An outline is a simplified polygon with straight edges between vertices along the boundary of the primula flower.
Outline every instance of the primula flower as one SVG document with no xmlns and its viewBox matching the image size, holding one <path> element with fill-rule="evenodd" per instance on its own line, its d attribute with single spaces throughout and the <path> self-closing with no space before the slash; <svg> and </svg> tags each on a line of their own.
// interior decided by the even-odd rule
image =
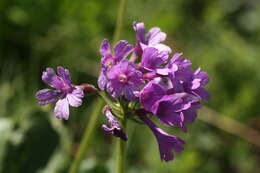
<svg viewBox="0 0 260 173">
<path fill-rule="evenodd" d="M 208 74 L 205 72 L 200 71 L 200 68 L 199 68 L 195 71 L 194 71 L 190 69 L 185 69 L 177 70 L 174 74 L 169 76 L 172 82 L 173 88 L 176 92 L 186 92 L 194 95 L 203 100 L 209 100 L 210 96 L 209 94 L 204 87 L 208 82 L 209 80 Z"/>
<path fill-rule="evenodd" d="M 191 61 L 181 57 L 183 55 L 180 53 L 175 53 L 172 58 L 166 66 L 162 71 L 164 72 L 164 75 L 168 76 L 172 83 L 173 89 L 177 92 L 186 92 L 192 94 L 193 94 L 201 99 L 205 100 L 209 100 L 209 94 L 203 87 L 208 83 L 209 79 L 208 74 L 205 72 L 201 71 L 200 67 L 195 71 L 190 68 L 192 64 Z"/>
<path fill-rule="evenodd" d="M 165 132 L 154 124 L 147 114 L 154 116 L 164 125 L 169 126 L 178 126 L 183 132 L 187 131 L 187 123 L 192 123 L 196 117 L 197 111 L 201 106 L 201 100 L 209 100 L 209 94 L 204 87 L 208 83 L 209 79 L 208 74 L 200 69 L 194 70 L 191 68 L 192 62 L 182 57 L 182 53 L 176 53 L 170 58 L 171 48 L 161 43 L 166 40 L 166 34 L 157 27 L 154 27 L 146 32 L 144 23 L 138 23 L 134 22 L 133 27 L 136 33 L 136 42 L 134 47 L 124 40 L 118 41 L 112 49 L 107 39 L 102 42 L 100 49 L 101 59 L 101 69 L 98 80 L 98 85 L 102 92 L 97 89 L 93 85 L 85 83 L 78 86 L 72 84 L 68 70 L 61 67 L 57 67 L 57 76 L 53 69 L 48 68 L 43 72 L 42 81 L 56 89 L 44 89 L 37 92 L 36 97 L 41 105 L 49 104 L 57 102 L 54 111 L 55 114 L 58 119 L 69 119 L 69 106 L 77 107 L 81 105 L 84 93 L 94 93 L 102 97 L 110 106 L 105 106 L 103 112 L 108 122 L 100 127 L 107 133 L 126 141 L 129 137 L 124 133 L 122 124 L 117 119 L 117 117 L 123 118 L 125 122 L 129 119 L 136 121 L 142 121 L 151 129 L 157 140 L 160 152 L 161 160 L 166 161 L 174 160 L 174 152 L 181 152 L 185 143 L 182 139 L 171 135 Z M 110 95 L 115 98 L 121 99 L 113 99 L 107 95 Z M 140 58 L 137 62 L 135 58 Z M 117 114 L 122 113 L 122 115 Z"/>
<path fill-rule="evenodd" d="M 161 52 L 171 53 L 171 48 L 163 44 L 160 43 L 166 40 L 166 34 L 163 32 L 161 32 L 160 28 L 156 27 L 151 28 L 146 34 L 146 32 L 144 23 L 138 23 L 134 22 L 133 25 L 133 27 L 136 33 L 136 43 L 135 52 L 137 56 L 141 57 L 144 49 L 147 47 L 153 47 L 157 49 Z"/>
<path fill-rule="evenodd" d="M 108 124 L 110 125 L 103 124 L 101 127 L 106 133 L 111 134 L 117 137 L 119 137 L 124 140 L 126 141 L 128 138 L 126 134 L 125 134 L 121 128 L 121 127 L 118 121 L 114 115 L 113 115 L 111 111 L 112 111 L 111 107 L 110 107 L 107 105 L 106 105 L 103 110 L 104 113 L 108 121 Z"/>
<path fill-rule="evenodd" d="M 113 49 L 114 51 L 114 55 L 112 54 L 109 42 L 105 39 L 102 43 L 101 45 L 100 52 L 102 56 L 101 61 L 102 70 L 101 71 L 99 76 L 98 83 L 99 88 L 104 90 L 106 88 L 107 80 L 106 74 L 108 70 L 119 62 L 130 54 L 133 50 L 133 46 L 132 46 L 126 41 L 122 40 L 117 43 L 114 47 Z"/>
<path fill-rule="evenodd" d="M 107 80 L 108 78 L 107 86 L 107 90 L 113 97 L 117 98 L 121 95 L 123 94 L 127 100 L 131 101 L 137 99 L 137 95 L 140 90 L 139 86 L 143 84 L 144 84 L 143 75 L 142 77 L 142 72 L 137 69 L 136 65 L 126 59 L 124 59 L 110 69 L 107 73 Z"/>
<path fill-rule="evenodd" d="M 154 114 L 163 124 L 171 126 L 179 126 L 183 131 L 187 131 L 186 127 L 186 123 L 190 123 L 194 121 L 196 117 L 196 112 L 200 105 L 199 98 L 198 98 L 191 94 L 183 92 L 181 93 L 176 93 L 171 89 L 166 89 L 155 81 L 150 81 L 144 88 L 140 93 L 140 101 L 144 108 L 146 110 Z"/>
<path fill-rule="evenodd" d="M 174 159 L 174 155 L 173 152 L 179 152 L 183 151 L 183 145 L 186 143 L 183 140 L 175 136 L 169 134 L 164 131 L 155 125 L 147 116 L 141 115 L 140 117 L 144 122 L 152 131 L 155 136 L 156 137 L 159 148 L 161 160 L 165 161 L 169 161 Z"/>
<path fill-rule="evenodd" d="M 161 66 L 166 63 L 168 59 L 168 54 L 164 52 L 159 52 L 156 48 L 152 47 L 146 47 L 143 52 L 141 61 L 141 65 L 144 70 L 148 72 L 152 72 L 159 73 L 160 75 L 160 71 L 165 67 Z"/>
<path fill-rule="evenodd" d="M 44 105 L 53 103 L 57 101 L 54 111 L 55 114 L 58 119 L 63 119 L 67 120 L 69 117 L 69 105 L 73 107 L 77 107 L 81 105 L 82 103 L 82 99 L 84 95 L 82 88 L 73 84 L 72 83 L 70 76 L 69 70 L 66 69 L 60 66 L 58 67 L 57 68 L 57 76 L 56 74 L 52 68 L 48 68 L 43 72 L 42 77 L 43 82 L 44 82 L 54 88 L 55 88 L 55 90 L 47 89 L 43 89 L 39 91 L 36 93 L 36 97 L 40 105 Z"/>
</svg>

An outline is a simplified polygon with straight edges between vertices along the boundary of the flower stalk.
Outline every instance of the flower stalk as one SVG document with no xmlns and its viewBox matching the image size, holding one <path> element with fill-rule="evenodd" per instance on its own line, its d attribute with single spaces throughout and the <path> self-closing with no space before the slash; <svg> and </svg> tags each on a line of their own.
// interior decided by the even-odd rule
<svg viewBox="0 0 260 173">
<path fill-rule="evenodd" d="M 124 173 L 125 168 L 126 152 L 126 142 L 119 138 L 116 138 L 116 151 L 117 149 L 116 154 L 117 152 L 116 157 L 116 173 Z M 127 123 L 126 119 L 122 119 L 124 120 L 121 120 L 121 126 L 126 132 L 126 127 Z"/>
<path fill-rule="evenodd" d="M 100 114 L 100 109 L 101 111 L 103 104 L 104 106 L 104 101 L 101 99 L 99 97 L 93 105 L 95 105 L 95 109 L 93 111 L 91 115 L 90 113 L 90 119 L 86 127 L 83 138 L 80 144 L 79 148 L 73 161 L 69 169 L 69 173 L 77 173 L 79 168 L 80 164 L 84 157 L 89 143 L 90 139 L 93 135 L 94 129 L 95 129 L 97 125 L 98 117 Z"/>
</svg>

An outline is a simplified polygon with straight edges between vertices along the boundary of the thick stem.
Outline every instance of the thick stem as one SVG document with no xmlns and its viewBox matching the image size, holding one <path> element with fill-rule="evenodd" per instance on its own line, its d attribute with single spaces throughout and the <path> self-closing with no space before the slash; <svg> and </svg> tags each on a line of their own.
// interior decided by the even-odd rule
<svg viewBox="0 0 260 173">
<path fill-rule="evenodd" d="M 90 116 L 90 119 L 86 127 L 83 138 L 80 144 L 79 148 L 73 161 L 70 167 L 69 172 L 70 173 L 77 173 L 81 162 L 85 156 L 86 150 L 89 144 L 89 142 L 91 138 L 95 128 L 96 128 L 98 116 L 100 115 L 100 112 L 104 104 L 102 99 L 98 98 L 97 101 L 94 102 L 93 107 L 95 107 L 92 113 L 92 114 L 88 115 Z"/>
</svg>

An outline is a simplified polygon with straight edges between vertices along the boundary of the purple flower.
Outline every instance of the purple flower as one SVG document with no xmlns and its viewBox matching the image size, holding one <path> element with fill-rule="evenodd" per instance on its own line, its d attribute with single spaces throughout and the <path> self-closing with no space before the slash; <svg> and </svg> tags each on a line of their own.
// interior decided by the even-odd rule
<svg viewBox="0 0 260 173">
<path fill-rule="evenodd" d="M 155 114 L 162 123 L 166 125 L 172 126 L 176 126 L 180 127 L 185 133 L 187 130 L 186 123 L 190 123 L 194 121 L 196 117 L 196 115 L 197 109 L 201 107 L 198 98 L 197 98 L 190 94 L 186 93 L 177 93 L 175 94 L 167 95 L 163 97 L 155 103 L 156 114 Z"/>
<path fill-rule="evenodd" d="M 121 127 L 118 121 L 114 115 L 112 114 L 111 109 L 110 107 L 106 105 L 107 106 L 105 106 L 103 111 L 108 121 L 108 126 L 104 124 L 101 127 L 106 133 L 111 134 L 117 137 L 119 137 L 124 140 L 126 141 L 128 138 L 126 134 L 125 134 L 121 128 Z"/>
<path fill-rule="evenodd" d="M 209 79 L 208 75 L 206 72 L 202 72 L 199 67 L 196 71 L 195 71 L 190 68 L 192 64 L 191 61 L 181 57 L 183 55 L 180 53 L 176 53 L 169 62 L 166 66 L 167 67 L 157 70 L 157 73 L 161 75 L 168 76 L 172 83 L 173 88 L 175 92 L 186 92 L 194 95 L 204 100 L 209 100 L 209 94 L 203 87 L 208 83 Z"/>
<path fill-rule="evenodd" d="M 138 23 L 134 22 L 133 25 L 133 27 L 136 33 L 136 43 L 135 52 L 137 56 L 141 57 L 144 49 L 147 47 L 153 47 L 157 49 L 161 52 L 171 53 L 171 49 L 167 46 L 163 44 L 161 44 L 166 38 L 166 34 L 163 32 L 161 32 L 160 28 L 156 27 L 151 28 L 146 34 L 144 23 Z"/>
<path fill-rule="evenodd" d="M 142 56 L 141 62 L 141 66 L 147 71 L 152 71 L 157 72 L 158 70 L 163 68 L 163 66 L 162 65 L 166 63 L 168 59 L 168 54 L 164 52 L 159 52 L 156 48 L 152 47 L 148 47 L 144 49 Z"/>
<path fill-rule="evenodd" d="M 106 88 L 107 80 L 106 74 L 108 70 L 130 54 L 133 50 L 133 46 L 132 46 L 126 41 L 122 40 L 117 43 L 114 48 L 114 55 L 112 54 L 109 42 L 105 39 L 102 44 L 100 50 L 101 56 L 102 54 L 101 63 L 102 69 L 100 75 L 99 74 L 98 84 L 99 88 L 104 90 Z"/>
<path fill-rule="evenodd" d="M 70 76 L 69 70 L 66 69 L 60 66 L 58 67 L 57 68 L 57 76 L 56 74 L 52 68 L 48 68 L 43 72 L 42 77 L 43 82 L 44 82 L 54 88 L 55 88 L 55 90 L 47 89 L 43 89 L 39 91 L 36 93 L 36 97 L 40 105 L 44 105 L 53 103 L 57 101 L 54 111 L 55 114 L 58 119 L 63 119 L 67 120 L 69 117 L 69 105 L 73 107 L 77 107 L 81 105 L 82 103 L 82 99 L 84 96 L 83 90 L 79 87 L 72 84 Z"/>
<path fill-rule="evenodd" d="M 180 152 L 184 150 L 183 145 L 186 143 L 183 140 L 175 136 L 173 136 L 165 132 L 154 124 L 149 118 L 144 115 L 140 116 L 140 117 L 148 126 L 152 131 L 155 136 L 156 137 L 159 148 L 161 160 L 165 161 L 169 161 L 174 159 L 174 156 L 173 151 L 176 152 Z"/>
<path fill-rule="evenodd" d="M 205 100 L 209 100 L 210 96 L 209 94 L 204 87 L 208 82 L 209 80 L 208 74 L 205 72 L 200 71 L 200 68 L 199 68 L 195 71 L 186 68 L 178 70 L 169 76 L 172 82 L 172 84 L 176 92 L 186 92 L 194 95 L 201 99 Z"/>
<path fill-rule="evenodd" d="M 137 95 L 141 89 L 138 87 L 144 83 L 142 72 L 138 70 L 136 66 L 131 62 L 126 59 L 124 59 L 114 66 L 108 71 L 107 72 L 107 80 L 108 78 L 107 86 L 107 90 L 113 97 L 117 98 L 121 95 L 123 94 L 127 100 L 131 101 L 137 99 Z"/>
<path fill-rule="evenodd" d="M 151 81 L 141 90 L 140 95 L 140 102 L 144 108 L 146 110 L 155 114 L 157 110 L 157 107 L 155 107 L 155 103 L 159 100 L 165 95 L 166 95 L 166 90 L 160 85 L 155 81 Z"/>
<path fill-rule="evenodd" d="M 144 108 L 146 110 L 154 114 L 163 124 L 171 126 L 176 126 L 180 127 L 183 131 L 187 131 L 186 127 L 186 123 L 190 123 L 194 121 L 196 117 L 196 113 L 198 108 L 200 108 L 200 103 L 198 98 L 191 94 L 183 92 L 177 93 L 172 89 L 166 89 L 156 81 L 150 81 L 143 89 L 140 93 L 140 101 Z"/>
<path fill-rule="evenodd" d="M 208 74 L 205 72 L 199 71 L 202 69 L 198 68 L 193 74 L 190 81 L 186 82 L 184 86 L 186 91 L 191 93 L 197 96 L 201 99 L 205 100 L 209 100 L 210 99 L 210 95 L 209 94 L 203 87 L 208 84 L 209 79 Z"/>
</svg>

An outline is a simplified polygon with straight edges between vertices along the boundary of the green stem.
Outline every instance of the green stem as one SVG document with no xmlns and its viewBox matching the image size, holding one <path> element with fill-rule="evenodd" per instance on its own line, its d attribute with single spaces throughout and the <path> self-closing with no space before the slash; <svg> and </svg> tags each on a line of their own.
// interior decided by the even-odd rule
<svg viewBox="0 0 260 173">
<path fill-rule="evenodd" d="M 79 148 L 73 161 L 70 167 L 69 172 L 70 173 L 77 173 L 79 168 L 80 164 L 84 157 L 91 137 L 97 124 L 98 117 L 100 113 L 101 109 L 104 104 L 102 99 L 98 98 L 94 103 L 93 105 L 94 109 L 92 113 L 92 114 L 88 115 L 90 116 L 90 119 L 86 127 L 83 138 L 80 144 Z"/>
<path fill-rule="evenodd" d="M 103 105 L 103 101 L 102 99 L 98 99 L 98 101 L 94 103 L 95 107 L 96 107 L 91 116 L 91 118 L 85 130 L 83 138 L 80 144 L 79 150 L 78 150 L 69 170 L 69 173 L 77 173 L 79 167 L 81 162 L 84 157 L 89 141 L 96 126 L 99 113 Z M 122 32 L 124 17 L 124 13 L 126 4 L 126 0 L 120 0 L 120 3 L 118 11 L 117 20 L 116 26 L 113 38 L 113 43 L 115 43 L 120 37 Z M 118 141 L 118 161 L 117 172 L 119 173 L 123 173 L 124 167 L 124 160 L 125 156 L 124 155 L 125 151 L 125 147 L 123 141 Z M 113 105 L 107 97 L 101 92 L 99 92 L 99 94 L 108 104 Z M 126 124 L 126 120 L 124 119 L 123 118 L 122 123 L 123 128 L 125 128 Z"/>
<path fill-rule="evenodd" d="M 115 103 L 114 105 L 113 100 L 111 100 L 111 97 L 110 99 L 104 91 L 98 91 L 99 96 L 103 99 L 106 103 L 107 104 L 114 109 L 118 109 L 119 108 L 115 107 Z"/>
<path fill-rule="evenodd" d="M 113 43 L 114 43 L 120 39 L 124 23 L 124 14 L 126 7 L 126 0 L 120 0 L 119 8 L 118 9 L 118 13 L 117 17 L 116 26 L 113 38 Z"/>
<path fill-rule="evenodd" d="M 125 154 L 126 148 L 126 143 L 122 140 L 119 138 L 117 138 L 116 141 L 116 173 L 124 173 L 125 166 L 125 162 L 126 156 L 125 158 L 126 152 Z M 113 43 L 114 43 L 120 39 L 123 27 L 124 19 L 124 14 L 126 7 L 126 0 L 120 0 L 120 2 L 118 10 L 117 20 L 116 27 L 113 39 Z M 127 118 L 125 113 L 126 113 L 125 107 L 121 104 L 122 112 L 123 116 L 122 114 L 121 124 L 122 128 L 126 131 Z"/>
<path fill-rule="evenodd" d="M 119 138 L 116 138 L 116 173 L 124 173 L 125 168 L 126 152 L 126 142 Z M 123 120 L 121 120 L 121 125 L 122 127 L 125 131 L 126 133 L 126 127 L 127 121 L 125 115 Z"/>
</svg>

